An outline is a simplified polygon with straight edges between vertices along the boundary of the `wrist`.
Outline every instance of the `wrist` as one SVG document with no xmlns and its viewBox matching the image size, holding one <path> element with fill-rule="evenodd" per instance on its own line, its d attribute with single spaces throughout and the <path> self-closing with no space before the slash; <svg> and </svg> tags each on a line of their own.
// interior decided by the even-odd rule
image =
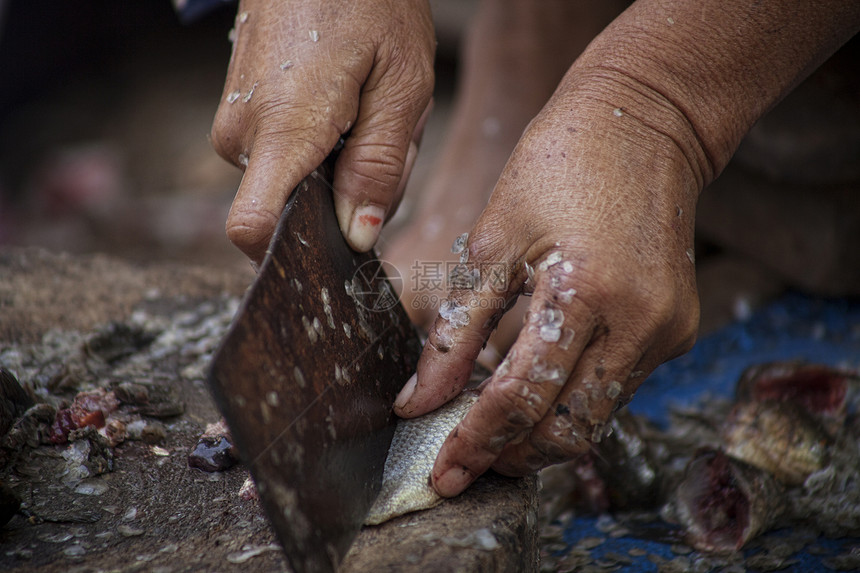
<svg viewBox="0 0 860 573">
<path fill-rule="evenodd" d="M 654 157 L 661 156 L 674 167 L 669 171 L 682 175 L 686 182 L 685 188 L 696 196 L 717 176 L 731 155 L 718 153 L 708 147 L 683 108 L 658 90 L 619 70 L 600 66 L 581 66 L 575 64 L 566 75 L 547 107 L 549 113 L 567 110 L 577 123 L 584 122 L 587 130 L 604 132 L 607 140 L 618 139 L 613 143 L 621 148 Z"/>
</svg>

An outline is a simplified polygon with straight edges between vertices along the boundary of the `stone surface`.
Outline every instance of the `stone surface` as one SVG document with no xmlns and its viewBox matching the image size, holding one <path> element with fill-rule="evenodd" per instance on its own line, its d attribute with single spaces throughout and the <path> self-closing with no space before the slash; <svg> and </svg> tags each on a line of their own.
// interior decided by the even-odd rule
<svg viewBox="0 0 860 573">
<path fill-rule="evenodd" d="M 251 272 L 244 273 L 175 264 L 148 265 L 127 263 L 119 259 L 100 255 L 80 256 L 53 253 L 37 248 L 5 248 L 0 251 L 0 344 L 5 341 L 24 343 L 34 342 L 51 329 L 74 330 L 90 330 L 96 326 L 127 317 L 135 307 L 158 308 L 176 300 L 202 300 L 226 293 L 240 296 L 253 277 Z"/>
<path fill-rule="evenodd" d="M 397 517 L 379 526 L 366 527 L 360 534 L 343 564 L 342 571 L 352 573 L 368 571 L 501 572 L 529 572 L 538 570 L 537 499 L 537 478 L 512 479 L 491 473 L 479 479 L 461 496 L 447 500 L 434 508 Z"/>
<path fill-rule="evenodd" d="M 166 381 L 186 406 L 183 414 L 164 419 L 165 438 L 157 445 L 128 441 L 115 447 L 114 471 L 85 480 L 73 490 L 56 479 L 65 446 L 45 446 L 25 450 L 9 483 L 33 518 L 19 513 L 0 531 L 0 569 L 4 571 L 85 571 L 94 570 L 149 571 L 246 570 L 289 571 L 288 567 L 257 500 L 241 500 L 238 493 L 248 473 L 240 467 L 210 475 L 187 466 L 187 454 L 207 424 L 219 419 L 194 358 L 191 369 L 183 352 L 163 346 L 164 338 L 155 341 L 167 361 L 153 369 L 160 377 L 174 363 L 175 377 Z M 35 249 L 0 249 L 0 352 L 29 345 L 63 342 L 65 332 L 73 342 L 94 331 L 103 333 L 105 324 L 129 322 L 134 314 L 152 316 L 155 323 L 177 324 L 190 315 L 221 312 L 218 301 L 233 300 L 245 290 L 249 276 L 175 265 L 133 265 L 110 257 L 58 255 Z M 512 479 L 490 474 L 482 478 L 463 495 L 427 511 L 406 515 L 381 526 L 362 529 L 344 565 L 344 571 L 531 571 L 537 568 L 536 479 Z M 196 345 L 185 341 L 191 352 Z M 125 367 L 122 358 L 115 365 Z"/>
</svg>

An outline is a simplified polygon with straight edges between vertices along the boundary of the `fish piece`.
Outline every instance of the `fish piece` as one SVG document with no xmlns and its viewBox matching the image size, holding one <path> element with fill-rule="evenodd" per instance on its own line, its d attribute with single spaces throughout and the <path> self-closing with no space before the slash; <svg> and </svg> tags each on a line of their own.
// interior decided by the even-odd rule
<svg viewBox="0 0 860 573">
<path fill-rule="evenodd" d="M 234 440 L 225 420 L 222 418 L 215 423 L 208 424 L 198 441 L 188 456 L 188 465 L 207 472 L 225 471 L 239 462 L 239 455 L 238 450 L 234 444 Z"/>
<path fill-rule="evenodd" d="M 448 435 L 463 418 L 480 395 L 474 391 L 465 391 L 451 401 L 434 411 L 417 418 L 399 420 L 385 463 L 381 490 L 365 521 L 365 525 L 376 525 L 403 514 L 434 507 L 443 500 L 430 485 L 430 476 L 436 457 Z"/>
<path fill-rule="evenodd" d="M 546 468 L 541 473 L 543 488 L 544 510 L 553 517 L 568 509 L 573 509 L 579 513 L 599 515 L 608 511 L 651 508 L 658 506 L 661 484 L 666 478 L 653 447 L 655 443 L 649 437 L 657 432 L 656 428 L 650 428 L 646 419 L 636 417 L 625 408 L 615 413 L 607 424 L 610 431 L 600 442 L 592 445 L 589 451 L 568 462 Z"/>
<path fill-rule="evenodd" d="M 811 474 L 823 468 L 828 462 L 829 436 L 820 424 L 798 405 L 788 402 L 751 402 L 737 404 L 727 420 L 722 433 L 724 448 L 727 454 L 771 473 L 780 481 L 789 485 L 800 485 Z"/>
<path fill-rule="evenodd" d="M 144 415 L 161 418 L 166 418 L 181 415 L 184 411 L 184 404 L 175 388 L 164 384 L 156 383 L 146 384 L 129 382 L 125 382 L 116 386 L 113 391 L 121 404 L 135 406 L 134 411 Z"/>
<path fill-rule="evenodd" d="M 818 364 L 810 364 L 798 361 L 772 362 L 748 368 L 741 376 L 736 387 L 736 399 L 740 402 L 754 401 L 793 402 L 823 422 L 831 434 L 836 434 L 845 422 L 847 406 L 852 394 L 856 394 L 856 389 L 860 380 L 857 373 Z"/>
<path fill-rule="evenodd" d="M 775 525 L 786 509 L 782 488 L 767 472 L 726 455 L 723 451 L 706 449 L 698 452 L 686 467 L 684 477 L 677 487 L 675 497 L 670 504 L 669 513 L 687 530 L 687 541 L 697 549 L 704 551 L 723 552 L 737 551 L 749 540 Z"/>
<path fill-rule="evenodd" d="M 108 416 L 117 409 L 119 404 L 113 392 L 108 392 L 103 388 L 98 388 L 94 390 L 79 392 L 75 397 L 73 402 L 69 407 L 58 410 L 54 421 L 51 427 L 50 441 L 55 444 L 63 444 L 69 441 L 70 432 L 93 425 L 96 429 L 104 427 Z"/>
<path fill-rule="evenodd" d="M 594 444 L 595 454 L 595 467 L 606 484 L 611 507 L 617 509 L 624 509 L 653 507 L 657 504 L 660 491 L 661 471 L 649 441 L 645 438 L 647 422 L 644 418 L 636 418 L 626 408 L 615 413 L 609 423 L 612 432 L 598 444 Z"/>
<path fill-rule="evenodd" d="M 860 435 L 853 429 L 846 429 L 830 448 L 829 464 L 820 470 L 813 473 L 805 480 L 802 486 L 791 488 L 787 491 L 792 518 L 807 524 L 814 524 L 816 528 L 826 535 L 833 537 L 852 536 L 860 535 L 860 488 L 857 481 L 857 469 L 860 465 Z"/>
</svg>

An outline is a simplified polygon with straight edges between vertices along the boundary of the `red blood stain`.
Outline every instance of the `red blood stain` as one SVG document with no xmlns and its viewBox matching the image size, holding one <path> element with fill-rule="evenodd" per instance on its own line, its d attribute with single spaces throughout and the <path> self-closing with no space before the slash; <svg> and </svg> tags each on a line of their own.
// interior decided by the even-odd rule
<svg viewBox="0 0 860 573">
<path fill-rule="evenodd" d="M 360 223 L 364 225 L 377 226 L 382 222 L 382 218 L 367 214 L 363 214 L 358 217 Z"/>
</svg>

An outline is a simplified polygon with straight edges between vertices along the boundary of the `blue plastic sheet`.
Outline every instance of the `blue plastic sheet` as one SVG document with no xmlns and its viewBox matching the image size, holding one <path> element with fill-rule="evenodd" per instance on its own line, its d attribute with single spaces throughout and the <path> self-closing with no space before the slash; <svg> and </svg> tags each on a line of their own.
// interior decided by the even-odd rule
<svg viewBox="0 0 860 573">
<path fill-rule="evenodd" d="M 707 396 L 731 396 L 740 374 L 750 366 L 770 361 L 797 360 L 853 368 L 860 366 L 860 301 L 814 298 L 797 293 L 790 293 L 756 312 L 746 321 L 734 323 L 700 340 L 689 353 L 661 366 L 643 383 L 629 407 L 634 414 L 645 415 L 659 424 L 668 423 L 668 411 L 671 406 L 694 405 Z M 860 539 L 849 538 L 835 539 L 821 539 L 815 540 L 816 556 L 804 551 L 791 558 L 797 561 L 784 570 L 791 571 L 827 571 L 822 559 L 845 552 L 860 545 Z M 669 560 L 677 557 L 668 543 L 628 536 L 608 540 L 590 552 L 598 560 L 607 552 L 627 554 L 628 550 L 635 547 Z M 565 541 L 573 547 L 582 537 L 607 537 L 597 527 L 597 520 L 593 518 L 576 518 L 565 529 Z M 634 564 L 622 568 L 617 571 L 658 571 L 658 565 L 643 556 L 632 557 Z M 752 549 L 745 552 L 748 556 L 759 550 Z"/>
</svg>

